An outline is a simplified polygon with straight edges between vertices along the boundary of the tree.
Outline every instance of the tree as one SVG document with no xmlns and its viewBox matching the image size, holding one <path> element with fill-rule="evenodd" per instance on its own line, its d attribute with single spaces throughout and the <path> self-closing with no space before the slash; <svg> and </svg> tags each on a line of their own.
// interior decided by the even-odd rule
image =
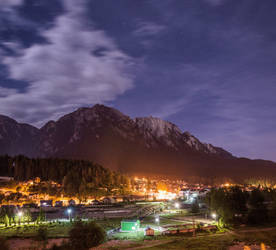
<svg viewBox="0 0 276 250">
<path fill-rule="evenodd" d="M 32 220 L 32 218 L 31 213 L 29 208 L 25 211 L 24 216 L 24 221 L 25 221 L 29 224 Z"/>
<path fill-rule="evenodd" d="M 212 189 L 210 193 L 206 197 L 206 202 L 211 212 L 216 212 L 222 223 L 226 225 L 239 223 L 241 218 L 244 216 L 247 210 L 246 204 L 248 199 L 248 193 L 243 191 L 238 187 L 232 187 L 229 189 L 222 188 L 218 189 Z"/>
<path fill-rule="evenodd" d="M 102 227 L 101 227 L 93 221 L 86 223 L 80 222 L 82 221 L 77 221 L 72 228 L 69 233 L 69 242 L 71 246 L 71 249 L 84 250 L 89 249 L 93 247 L 95 247 L 101 244 L 105 241 L 106 235 L 106 234 Z"/>
<path fill-rule="evenodd" d="M 268 210 L 266 204 L 264 203 L 265 201 L 264 195 L 262 191 L 259 189 L 254 189 L 251 193 L 249 200 L 249 204 L 250 208 L 248 216 L 248 223 L 253 224 L 261 224 L 267 222 L 268 218 Z"/>
<path fill-rule="evenodd" d="M 37 218 L 37 223 L 40 224 L 40 223 L 45 221 L 46 219 L 45 213 L 43 209 L 41 207 L 39 213 L 39 214 Z"/>
<path fill-rule="evenodd" d="M 9 215 L 5 214 L 4 221 L 5 227 L 9 226 L 10 225 L 10 221 L 8 216 Z"/>
<path fill-rule="evenodd" d="M 191 208 L 191 212 L 194 213 L 199 213 L 200 208 L 199 207 L 198 201 L 196 199 L 195 203 L 194 201 Z"/>
</svg>

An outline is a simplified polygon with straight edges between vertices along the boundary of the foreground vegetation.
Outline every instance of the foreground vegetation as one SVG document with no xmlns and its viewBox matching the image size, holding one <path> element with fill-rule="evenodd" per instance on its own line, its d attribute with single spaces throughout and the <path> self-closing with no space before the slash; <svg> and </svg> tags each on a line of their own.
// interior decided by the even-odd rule
<svg viewBox="0 0 276 250">
<path fill-rule="evenodd" d="M 227 188 L 212 189 L 207 195 L 205 200 L 209 209 L 211 213 L 215 213 L 219 222 L 219 226 L 224 227 L 235 226 L 240 224 L 257 225 L 263 225 L 263 224 L 276 222 L 276 189 L 267 188 L 263 189 L 259 188 L 254 189 L 249 192 L 242 189 L 236 186 Z"/>
<path fill-rule="evenodd" d="M 164 249 L 172 249 L 207 250 L 225 250 L 232 246 L 240 244 L 249 246 L 256 245 L 260 246 L 262 243 L 274 249 L 276 248 L 276 229 L 271 231 L 267 231 L 243 232 L 237 231 L 233 234 L 229 233 L 221 234 L 215 234 L 195 237 L 171 237 L 171 239 L 167 238 L 163 239 L 164 243 L 163 245 L 161 241 L 158 245 L 151 247 L 147 247 L 145 244 L 143 249 L 157 249 L 155 250 Z"/>
</svg>

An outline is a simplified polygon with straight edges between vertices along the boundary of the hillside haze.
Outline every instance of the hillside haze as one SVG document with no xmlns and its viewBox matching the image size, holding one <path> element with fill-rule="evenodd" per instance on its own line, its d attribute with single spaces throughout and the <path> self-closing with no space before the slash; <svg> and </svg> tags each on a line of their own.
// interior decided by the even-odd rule
<svg viewBox="0 0 276 250">
<path fill-rule="evenodd" d="M 54 121 L 50 121 L 40 129 L 26 124 L 20 124 L 6 116 L 0 116 L 0 154 L 8 154 L 13 155 L 22 154 L 32 157 L 54 157 L 91 160 L 111 169 L 120 171 L 124 173 L 153 174 L 167 175 L 183 177 L 188 176 L 194 176 L 212 178 L 226 177 L 240 179 L 255 177 L 268 177 L 276 174 L 276 163 L 260 160 L 251 160 L 243 158 L 236 158 L 230 153 L 221 148 L 202 142 L 188 132 L 182 132 L 175 124 L 153 117 L 145 117 L 132 119 L 115 109 L 101 105 L 96 105 L 91 108 L 81 108 Z"/>
</svg>

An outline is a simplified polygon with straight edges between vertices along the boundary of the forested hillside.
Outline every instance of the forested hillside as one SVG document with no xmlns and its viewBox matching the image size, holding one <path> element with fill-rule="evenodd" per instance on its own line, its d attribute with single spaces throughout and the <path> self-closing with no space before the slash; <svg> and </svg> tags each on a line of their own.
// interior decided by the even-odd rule
<svg viewBox="0 0 276 250">
<path fill-rule="evenodd" d="M 39 158 L 31 159 L 24 156 L 18 156 L 14 157 L 6 156 L 0 156 L 0 176 L 11 176 L 18 181 L 25 181 L 39 177 L 43 181 L 54 181 L 63 185 L 64 189 L 67 194 L 84 193 L 90 193 L 94 190 L 101 188 L 110 190 L 113 189 L 126 190 L 129 185 L 129 179 L 125 176 L 118 173 L 102 167 L 89 161 L 79 160 L 55 159 L 54 158 L 40 159 Z"/>
</svg>

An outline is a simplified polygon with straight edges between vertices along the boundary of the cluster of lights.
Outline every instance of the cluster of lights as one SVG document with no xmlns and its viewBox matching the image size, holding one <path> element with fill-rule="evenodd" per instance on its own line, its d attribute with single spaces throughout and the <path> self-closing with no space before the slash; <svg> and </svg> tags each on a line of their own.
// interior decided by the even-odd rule
<svg viewBox="0 0 276 250">
<path fill-rule="evenodd" d="M 176 198 L 176 193 L 173 193 L 162 190 L 158 190 L 158 192 L 156 196 L 156 199 L 159 200 L 172 200 Z"/>
</svg>

